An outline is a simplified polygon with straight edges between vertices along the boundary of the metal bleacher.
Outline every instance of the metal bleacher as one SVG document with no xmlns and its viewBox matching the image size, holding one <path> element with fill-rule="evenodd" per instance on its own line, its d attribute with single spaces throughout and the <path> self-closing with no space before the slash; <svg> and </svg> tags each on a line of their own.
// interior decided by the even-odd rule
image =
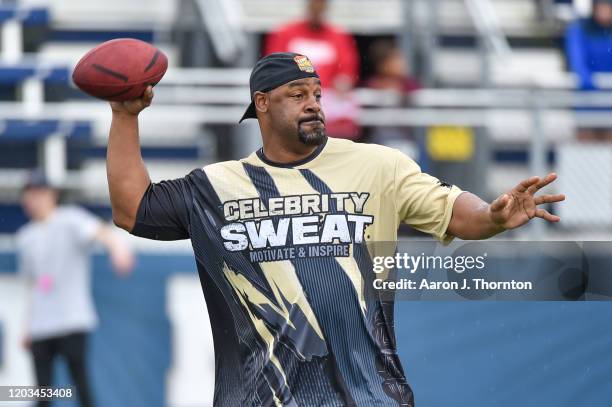
<svg viewBox="0 0 612 407">
<path fill-rule="evenodd" d="M 87 98 L 75 89 L 70 78 L 73 66 L 84 53 L 102 41 L 123 36 L 127 36 L 155 42 L 169 57 L 170 62 L 177 61 L 175 47 L 167 41 L 174 20 L 175 2 L 167 0 L 123 1 L 108 0 L 104 2 L 59 0 L 47 1 L 28 0 L 0 5 L 0 20 L 3 42 L 0 57 L 0 85 L 5 95 L 0 114 L 0 142 L 3 147 L 0 153 L 0 205 L 9 206 L 16 202 L 17 193 L 32 165 L 44 166 L 51 179 L 76 193 L 77 199 L 97 203 L 106 199 L 106 182 L 103 162 L 110 115 L 107 103 Z M 177 176 L 201 164 L 199 151 L 201 127 L 198 123 L 184 125 L 175 119 L 158 122 L 150 128 L 144 124 L 143 141 L 146 156 L 153 157 L 152 174 Z M 31 27 L 44 31 L 44 36 L 30 49 L 24 49 L 30 35 Z"/>
<path fill-rule="evenodd" d="M 103 2 L 88 0 L 21 1 L 19 7 L 1 6 L 0 16 L 5 44 L 5 30 L 14 38 L 27 37 L 29 24 L 35 23 L 46 28 L 44 38 L 31 50 L 3 45 L 0 61 L 0 86 L 11 91 L 0 103 L 0 206 L 16 206 L 19 188 L 32 162 L 45 166 L 51 177 L 69 189 L 80 202 L 93 205 L 108 205 L 104 157 L 111 111 L 106 103 L 85 97 L 73 87 L 69 79 L 72 67 L 87 50 L 102 41 L 120 36 L 129 36 L 153 42 L 169 56 L 170 66 L 162 82 L 156 86 L 154 106 L 144 112 L 141 127 L 143 153 L 153 180 L 175 178 L 216 159 L 216 141 L 205 125 L 233 125 L 243 112 L 248 96 L 248 68 L 183 68 L 176 66 L 180 53 L 170 34 L 175 23 L 179 0 L 107 0 Z M 533 0 L 493 0 L 489 3 L 500 16 L 499 27 L 512 46 L 512 52 L 502 56 L 486 52 L 490 73 L 488 86 L 482 87 L 483 52 L 480 44 L 481 34 L 464 0 L 414 0 L 414 44 L 433 44 L 431 69 L 435 88 L 415 93 L 411 109 L 399 109 L 393 95 L 359 88 L 356 93 L 362 107 L 360 121 L 363 126 L 401 125 L 426 127 L 437 124 L 462 125 L 486 128 L 494 144 L 487 190 L 493 196 L 530 172 L 528 156 L 536 120 L 546 138 L 546 149 L 556 143 L 571 139 L 577 123 L 567 105 L 552 107 L 534 120 L 530 91 L 541 89 L 562 92 L 574 87 L 573 79 L 565 71 L 564 60 L 558 44 L 562 27 L 544 18 Z M 331 2 L 330 19 L 356 34 L 378 36 L 398 35 L 406 18 L 405 2 L 398 0 L 336 0 Z M 230 9 L 245 35 L 256 37 L 300 14 L 305 1 L 265 0 L 209 0 Z M 433 41 L 421 38 L 433 21 L 437 27 Z M 14 158 L 23 153 L 23 160 Z"/>
</svg>

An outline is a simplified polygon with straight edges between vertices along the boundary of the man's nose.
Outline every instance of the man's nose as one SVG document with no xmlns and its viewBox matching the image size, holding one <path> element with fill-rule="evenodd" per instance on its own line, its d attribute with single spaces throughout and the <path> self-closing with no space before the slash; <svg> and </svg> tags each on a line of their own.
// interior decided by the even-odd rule
<svg viewBox="0 0 612 407">
<path fill-rule="evenodd" d="M 320 101 L 317 97 L 317 96 L 312 95 L 314 96 L 309 97 L 307 102 L 306 109 L 309 112 L 314 112 L 319 113 L 317 112 L 321 111 L 321 106 Z"/>
</svg>

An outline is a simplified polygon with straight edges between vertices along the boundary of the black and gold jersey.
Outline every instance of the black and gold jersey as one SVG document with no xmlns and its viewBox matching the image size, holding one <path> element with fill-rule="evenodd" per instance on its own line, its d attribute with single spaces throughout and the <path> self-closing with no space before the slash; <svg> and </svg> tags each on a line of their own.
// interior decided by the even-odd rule
<svg viewBox="0 0 612 407">
<path fill-rule="evenodd" d="M 217 163 L 194 171 L 183 178 L 150 185 L 141 202 L 133 235 L 162 240 L 191 239 L 212 326 L 216 358 L 215 406 L 413 406 L 413 397 L 396 352 L 393 325 L 393 304 L 365 295 L 364 274 L 373 269 L 367 242 L 396 241 L 398 224 L 405 222 L 445 243 L 453 238 L 446 234 L 454 201 L 462 191 L 422 172 L 414 161 L 390 148 L 329 138 L 308 158 L 297 163 L 279 165 L 268 161 L 261 150 L 242 160 Z"/>
</svg>

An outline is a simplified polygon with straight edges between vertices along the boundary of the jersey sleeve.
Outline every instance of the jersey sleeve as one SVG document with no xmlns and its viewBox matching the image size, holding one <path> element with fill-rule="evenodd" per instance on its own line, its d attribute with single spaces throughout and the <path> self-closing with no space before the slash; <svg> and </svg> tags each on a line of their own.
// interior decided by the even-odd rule
<svg viewBox="0 0 612 407">
<path fill-rule="evenodd" d="M 395 199 L 397 214 L 401 222 L 406 223 L 418 230 L 431 235 L 444 244 L 450 243 L 454 237 L 446 233 L 450 221 L 455 200 L 463 191 L 457 187 L 446 183 L 428 174 L 421 172 L 420 167 L 412 160 L 401 153 L 397 151 L 398 157 L 395 170 Z"/>
<path fill-rule="evenodd" d="M 200 170 L 195 170 L 188 175 L 182 178 L 150 184 L 145 193 L 139 206 L 135 225 L 130 233 L 136 236 L 156 240 L 175 240 L 188 239 L 190 235 L 189 227 L 191 210 L 193 205 L 193 177 L 195 172 Z"/>
</svg>

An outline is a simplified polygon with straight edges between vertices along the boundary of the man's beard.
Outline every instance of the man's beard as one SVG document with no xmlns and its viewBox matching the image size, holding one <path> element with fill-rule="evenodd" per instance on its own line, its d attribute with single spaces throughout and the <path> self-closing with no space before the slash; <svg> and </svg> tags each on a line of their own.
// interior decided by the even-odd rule
<svg viewBox="0 0 612 407">
<path fill-rule="evenodd" d="M 303 126 L 298 126 L 298 137 L 301 142 L 306 145 L 313 146 L 317 146 L 323 143 L 326 137 L 325 127 L 322 127 L 308 132 L 301 127 Z"/>
</svg>

